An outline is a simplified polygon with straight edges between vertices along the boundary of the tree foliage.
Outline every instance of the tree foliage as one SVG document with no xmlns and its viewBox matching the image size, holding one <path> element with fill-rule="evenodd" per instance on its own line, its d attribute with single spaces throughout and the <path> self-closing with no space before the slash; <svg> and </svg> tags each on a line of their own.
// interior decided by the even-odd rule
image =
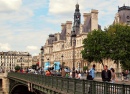
<svg viewBox="0 0 130 94">
<path fill-rule="evenodd" d="M 83 58 L 89 62 L 93 62 L 94 61 L 98 63 L 102 63 L 103 65 L 103 59 L 108 58 L 109 56 L 109 39 L 106 32 L 104 32 L 100 30 L 95 30 L 93 31 L 89 33 L 88 32 L 87 38 L 84 39 L 83 44 L 84 50 L 81 51 L 82 55 Z"/>
<path fill-rule="evenodd" d="M 15 66 L 15 71 L 19 71 L 20 70 L 20 66 Z"/>
<path fill-rule="evenodd" d="M 83 71 L 85 71 L 89 69 L 87 68 L 89 67 L 85 66 L 83 67 Z"/>
<path fill-rule="evenodd" d="M 127 66 L 128 67 L 130 68 L 130 58 L 129 60 L 130 54 L 130 26 L 117 24 L 116 25 L 112 25 L 105 29 L 105 31 L 98 30 L 94 30 L 88 33 L 87 38 L 84 39 L 83 44 L 84 50 L 81 51 L 82 55 L 83 58 L 89 62 L 93 62 L 94 61 L 100 63 L 104 64 L 103 63 L 103 59 L 110 59 L 114 60 L 114 62 L 118 64 L 120 62 L 123 68 Z"/>
<path fill-rule="evenodd" d="M 124 69 L 124 66 L 129 66 L 130 69 L 129 62 L 130 64 L 130 58 L 129 60 L 130 54 L 130 27 L 126 25 L 122 25 L 118 24 L 116 25 L 114 25 L 109 28 L 108 27 L 108 33 L 111 32 L 109 29 L 114 28 L 115 28 L 115 32 L 110 35 L 114 36 L 112 37 L 111 46 L 111 59 L 115 61 L 115 63 L 119 63 L 119 61 Z"/>
</svg>

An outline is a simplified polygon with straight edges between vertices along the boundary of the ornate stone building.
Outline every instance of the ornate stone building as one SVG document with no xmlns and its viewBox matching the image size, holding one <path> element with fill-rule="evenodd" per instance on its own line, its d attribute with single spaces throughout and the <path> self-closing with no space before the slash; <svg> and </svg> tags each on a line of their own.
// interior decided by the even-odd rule
<svg viewBox="0 0 130 94">
<path fill-rule="evenodd" d="M 83 15 L 84 19 L 84 23 L 82 25 L 81 22 L 81 16 L 79 8 L 79 4 L 76 4 L 76 7 L 74 15 L 74 19 L 73 26 L 72 25 L 72 21 L 66 21 L 66 23 L 62 23 L 61 26 L 61 33 L 50 34 L 48 39 L 47 39 L 45 44 L 43 48 L 44 48 L 44 62 L 51 62 L 52 65 L 55 61 L 58 61 L 62 63 L 62 60 L 65 64 L 65 66 L 69 66 L 71 69 L 73 65 L 73 51 L 71 35 L 73 30 L 74 30 L 76 34 L 76 38 L 75 55 L 75 68 L 78 69 L 78 68 L 82 69 L 83 67 L 83 66 L 87 65 L 87 62 L 86 62 L 82 59 L 81 50 L 83 50 L 83 45 L 82 43 L 84 39 L 85 38 L 87 37 L 87 33 L 95 29 L 99 29 L 101 28 L 99 24 L 98 26 L 98 10 L 96 10 L 92 9 L 90 13 L 84 13 Z"/>
<path fill-rule="evenodd" d="M 44 62 L 49 62 L 52 64 L 56 61 L 58 61 L 62 63 L 62 61 L 65 62 L 65 66 L 69 66 L 71 69 L 73 65 L 73 51 L 71 35 L 73 30 L 74 30 L 77 36 L 76 37 L 75 57 L 75 67 L 76 69 L 80 68 L 82 71 L 83 66 L 87 66 L 89 64 L 84 60 L 83 59 L 81 53 L 82 48 L 83 50 L 83 45 L 82 43 L 84 39 L 85 38 L 87 37 L 87 33 L 95 29 L 101 29 L 100 25 L 98 25 L 98 10 L 92 9 L 90 13 L 85 13 L 83 14 L 84 22 L 82 25 L 81 20 L 81 16 L 78 3 L 77 5 L 76 3 L 76 7 L 74 15 L 74 19 L 73 26 L 72 25 L 72 21 L 66 21 L 66 23 L 62 23 L 61 26 L 61 33 L 50 34 L 48 39 L 46 41 L 45 45 L 43 46 L 44 56 Z M 118 7 L 118 12 L 115 17 L 114 24 L 117 23 L 121 23 L 130 24 L 130 7 L 128 6 Z M 120 65 L 118 69 L 117 70 L 117 65 L 111 60 L 105 60 L 103 61 L 106 66 L 107 64 L 109 68 L 111 67 L 115 68 L 116 71 L 121 71 L 121 69 Z M 101 64 L 93 62 L 94 63 L 97 65 L 96 70 L 100 72 L 103 68 Z"/>
<path fill-rule="evenodd" d="M 40 55 L 36 55 L 38 56 L 33 56 L 32 59 L 32 65 L 35 65 L 40 62 L 40 57 L 39 59 Z M 41 66 L 41 65 L 40 64 L 40 66 Z"/>
<path fill-rule="evenodd" d="M 27 52 L 21 52 L 13 51 L 9 51 L 7 52 L 0 52 L 0 69 L 3 69 L 4 71 L 7 70 L 14 70 L 15 66 L 19 65 L 19 66 L 23 68 L 27 68 L 29 65 L 29 67 L 32 66 L 32 56 Z"/>
<path fill-rule="evenodd" d="M 119 23 L 123 24 L 127 24 L 130 25 L 130 7 L 129 6 L 125 6 L 125 5 L 121 7 L 118 7 L 118 13 L 116 13 L 115 20 L 114 19 L 114 24 Z"/>
</svg>

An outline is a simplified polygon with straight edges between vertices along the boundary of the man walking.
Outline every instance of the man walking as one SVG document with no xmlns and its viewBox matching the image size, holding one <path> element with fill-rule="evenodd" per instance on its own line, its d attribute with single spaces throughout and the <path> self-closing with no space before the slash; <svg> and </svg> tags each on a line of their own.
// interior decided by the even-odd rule
<svg viewBox="0 0 130 94">
<path fill-rule="evenodd" d="M 95 67 L 96 67 L 94 63 L 93 66 L 90 70 L 89 73 L 92 77 L 93 80 L 95 76 Z"/>
<path fill-rule="evenodd" d="M 108 66 L 106 65 L 105 64 L 104 69 L 101 74 L 102 80 L 103 81 L 109 81 L 107 82 L 111 81 L 111 72 L 112 71 L 108 70 Z"/>
</svg>

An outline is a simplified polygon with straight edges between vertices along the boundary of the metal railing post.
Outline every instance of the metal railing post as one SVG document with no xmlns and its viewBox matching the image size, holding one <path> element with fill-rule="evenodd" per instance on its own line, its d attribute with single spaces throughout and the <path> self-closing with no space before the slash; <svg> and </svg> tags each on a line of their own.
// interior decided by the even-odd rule
<svg viewBox="0 0 130 94">
<path fill-rule="evenodd" d="M 85 82 L 86 81 L 82 80 L 82 94 L 85 94 Z"/>
<path fill-rule="evenodd" d="M 76 79 L 73 79 L 74 81 L 73 93 L 74 92 L 73 94 L 77 93 L 76 92 Z"/>
<path fill-rule="evenodd" d="M 106 82 L 104 82 L 104 94 L 107 94 L 108 90 L 108 83 Z"/>
<path fill-rule="evenodd" d="M 69 91 L 69 78 L 67 78 L 67 94 Z"/>
<path fill-rule="evenodd" d="M 122 84 L 122 87 L 121 94 L 125 94 L 125 84 Z M 129 91 L 129 93 L 130 93 L 130 92 Z"/>
<path fill-rule="evenodd" d="M 65 78 L 61 78 L 61 92 L 63 89 L 63 79 Z"/>
</svg>

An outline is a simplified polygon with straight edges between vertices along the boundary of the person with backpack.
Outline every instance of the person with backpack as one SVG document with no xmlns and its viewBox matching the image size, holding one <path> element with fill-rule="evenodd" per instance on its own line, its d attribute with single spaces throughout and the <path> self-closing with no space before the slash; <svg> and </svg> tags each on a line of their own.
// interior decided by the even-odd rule
<svg viewBox="0 0 130 94">
<path fill-rule="evenodd" d="M 92 77 L 93 80 L 95 77 L 95 69 L 96 65 L 94 63 L 93 66 L 89 71 L 89 73 Z"/>
</svg>

